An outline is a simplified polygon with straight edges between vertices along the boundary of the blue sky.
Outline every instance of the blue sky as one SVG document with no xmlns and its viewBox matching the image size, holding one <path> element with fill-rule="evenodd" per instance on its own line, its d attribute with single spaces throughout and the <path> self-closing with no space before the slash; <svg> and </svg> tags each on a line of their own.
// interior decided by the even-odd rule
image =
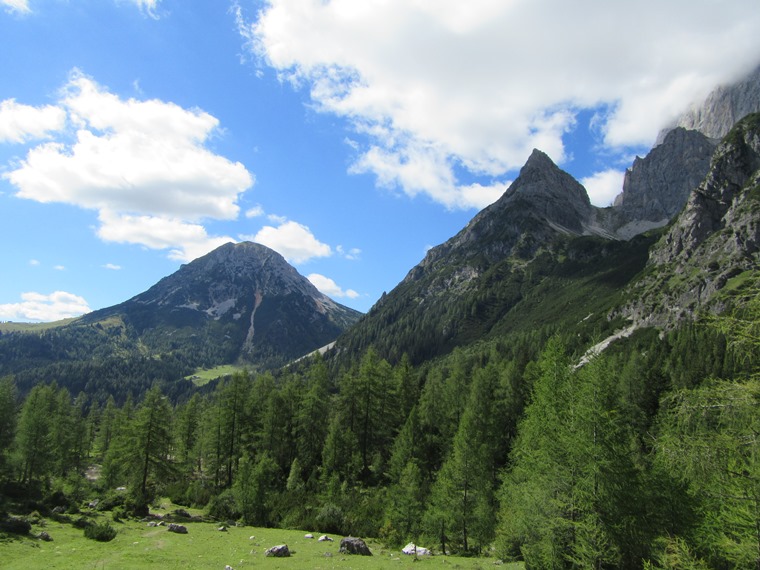
<svg viewBox="0 0 760 570">
<path fill-rule="evenodd" d="M 455 234 L 482 208 L 502 195 L 534 148 L 539 148 L 586 185 L 593 203 L 606 206 L 620 190 L 623 173 L 636 154 L 645 154 L 661 128 L 714 87 L 742 76 L 760 62 L 760 15 L 755 0 L 643 0 L 636 2 L 537 0 L 213 0 L 0 0 L 0 231 L 3 277 L 0 281 L 0 320 L 49 321 L 116 304 L 140 293 L 187 262 L 228 241 L 254 240 L 277 250 L 334 300 L 364 311 L 401 280 L 428 250 Z"/>
</svg>

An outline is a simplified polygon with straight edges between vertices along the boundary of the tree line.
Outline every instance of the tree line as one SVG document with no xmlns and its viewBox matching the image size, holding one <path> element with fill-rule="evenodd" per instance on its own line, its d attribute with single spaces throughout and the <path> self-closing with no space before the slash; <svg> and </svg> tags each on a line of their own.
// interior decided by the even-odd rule
<svg viewBox="0 0 760 570">
<path fill-rule="evenodd" d="M 20 401 L 11 375 L 0 380 L 0 478 L 4 483 L 1 509 L 19 508 L 18 496 L 41 497 L 57 492 L 80 502 L 97 496 L 134 514 L 142 514 L 159 497 L 168 496 L 177 504 L 204 507 L 212 517 L 254 524 L 379 537 L 391 546 L 413 541 L 447 551 L 525 561 L 530 568 L 760 568 L 760 333 L 760 297 L 751 295 L 743 310 L 706 324 L 686 326 L 661 337 L 656 331 L 642 330 L 580 368 L 577 340 L 549 330 L 520 334 L 452 352 L 449 356 L 414 367 L 405 356 L 392 365 L 371 347 L 352 365 L 335 370 L 321 356 L 275 373 L 236 373 L 206 394 L 197 393 L 179 404 L 154 385 L 140 401 L 108 399 L 104 405 L 52 383 L 37 385 Z"/>
</svg>

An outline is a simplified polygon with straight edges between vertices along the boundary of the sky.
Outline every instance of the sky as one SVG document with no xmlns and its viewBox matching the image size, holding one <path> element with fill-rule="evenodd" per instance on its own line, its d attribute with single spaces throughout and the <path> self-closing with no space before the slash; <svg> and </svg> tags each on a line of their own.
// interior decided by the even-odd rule
<svg viewBox="0 0 760 570">
<path fill-rule="evenodd" d="M 183 265 L 227 242 L 256 241 L 277 250 L 321 291 L 343 304 L 365 312 L 422 260 L 427 250 L 455 235 L 478 211 L 500 197 L 536 147 L 585 185 L 594 204 L 607 207 L 621 190 L 624 169 L 650 149 L 660 129 L 718 85 L 738 79 L 760 64 L 760 11 L 755 0 L 576 0 L 151 0 L 0 0 L 0 321 L 54 321 L 120 303 L 145 290 Z"/>
</svg>

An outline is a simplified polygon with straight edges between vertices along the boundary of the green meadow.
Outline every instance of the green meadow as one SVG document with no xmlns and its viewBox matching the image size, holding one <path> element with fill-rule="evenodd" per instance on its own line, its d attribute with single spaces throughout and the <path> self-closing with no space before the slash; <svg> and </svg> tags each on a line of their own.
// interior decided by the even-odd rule
<svg viewBox="0 0 760 570">
<path fill-rule="evenodd" d="M 5 570 L 54 569 L 112 569 L 117 570 L 159 568 L 164 570 L 197 568 L 222 570 L 228 565 L 235 570 L 250 568 L 295 569 L 400 569 L 413 568 L 418 570 L 427 568 L 482 569 L 496 565 L 511 570 L 523 569 L 521 564 L 502 564 L 494 558 L 472 558 L 434 555 L 415 559 L 396 550 L 391 550 L 376 541 L 366 540 L 373 557 L 339 554 L 340 536 L 332 536 L 334 542 L 318 542 L 318 532 L 313 532 L 314 538 L 305 538 L 306 531 L 232 526 L 221 532 L 219 522 L 181 522 L 188 530 L 187 534 L 170 533 L 165 526 L 150 527 L 148 523 L 135 520 L 113 521 L 110 513 L 82 513 L 96 523 L 109 522 L 118 532 L 111 542 L 98 542 L 84 537 L 83 530 L 68 522 L 46 518 L 33 526 L 30 534 L 25 536 L 7 535 L 0 537 L 0 567 Z M 290 558 L 265 557 L 267 548 L 286 543 L 292 553 Z M 50 534 L 52 541 L 46 542 L 36 537 L 42 530 Z"/>
</svg>

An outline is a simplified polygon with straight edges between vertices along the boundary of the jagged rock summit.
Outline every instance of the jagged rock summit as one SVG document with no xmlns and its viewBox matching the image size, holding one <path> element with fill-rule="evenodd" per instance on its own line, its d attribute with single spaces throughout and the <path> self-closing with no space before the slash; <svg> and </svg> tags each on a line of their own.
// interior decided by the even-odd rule
<svg viewBox="0 0 760 570">
<path fill-rule="evenodd" d="M 652 250 L 647 275 L 630 290 L 631 300 L 621 313 L 640 326 L 673 326 L 683 319 L 693 318 L 698 312 L 719 307 L 718 293 L 722 290 L 732 290 L 731 279 L 738 287 L 743 276 L 760 269 L 760 114 L 752 114 L 740 121 L 715 150 L 707 176 L 690 196 L 684 209 L 667 232 Z"/>
<path fill-rule="evenodd" d="M 185 265 L 144 292 L 121 304 L 92 313 L 83 318 L 87 322 L 98 322 L 117 315 L 140 338 L 140 342 L 157 352 L 170 350 L 173 344 L 208 355 L 210 361 L 229 362 L 240 360 L 255 364 L 278 365 L 328 344 L 360 317 L 360 313 L 337 303 L 319 291 L 278 253 L 260 244 L 244 242 L 227 244 Z"/>
</svg>

